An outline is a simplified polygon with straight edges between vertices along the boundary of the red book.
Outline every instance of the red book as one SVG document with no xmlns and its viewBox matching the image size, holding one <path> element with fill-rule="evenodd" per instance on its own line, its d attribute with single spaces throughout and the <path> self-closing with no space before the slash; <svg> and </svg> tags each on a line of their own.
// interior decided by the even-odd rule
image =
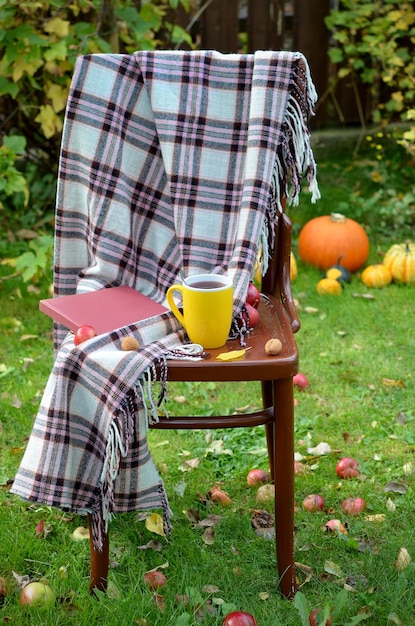
<svg viewBox="0 0 415 626">
<path fill-rule="evenodd" d="M 38 309 L 74 332 L 81 326 L 90 324 L 96 331 L 97 335 L 109 332 L 123 326 L 166 312 L 167 308 L 132 288 L 127 286 L 121 286 L 102 289 L 87 293 L 64 296 L 40 300 Z"/>
</svg>

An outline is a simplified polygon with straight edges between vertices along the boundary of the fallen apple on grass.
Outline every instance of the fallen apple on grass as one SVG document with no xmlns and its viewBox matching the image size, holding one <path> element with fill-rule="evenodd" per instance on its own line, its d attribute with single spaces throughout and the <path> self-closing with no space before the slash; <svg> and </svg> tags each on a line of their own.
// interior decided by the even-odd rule
<svg viewBox="0 0 415 626">
<path fill-rule="evenodd" d="M 256 495 L 256 501 L 259 503 L 264 503 L 273 500 L 275 497 L 275 488 L 273 484 L 267 483 L 268 484 L 261 485 L 258 489 Z"/>
<path fill-rule="evenodd" d="M 158 570 L 150 570 L 144 574 L 144 579 L 146 584 L 153 590 L 157 589 L 165 585 L 167 581 L 167 579 L 163 572 L 161 572 Z"/>
<path fill-rule="evenodd" d="M 345 479 L 356 478 L 360 473 L 357 462 L 354 458 L 350 457 L 344 457 L 337 462 L 336 468 L 336 472 L 339 477 Z"/>
<path fill-rule="evenodd" d="M 311 626 L 320 626 L 321 622 L 316 620 L 318 615 L 319 615 L 320 609 L 316 608 L 318 609 L 315 609 L 310 613 L 309 620 Z M 333 617 L 329 616 L 325 623 L 325 626 L 330 626 L 332 623 L 332 618 Z"/>
<path fill-rule="evenodd" d="M 249 613 L 241 611 L 235 611 L 226 615 L 222 622 L 222 626 L 258 626 L 257 622 L 253 615 Z"/>
<path fill-rule="evenodd" d="M 308 388 L 310 383 L 306 375 L 300 372 L 298 372 L 293 378 L 293 382 L 294 386 L 298 388 L 303 390 Z"/>
<path fill-rule="evenodd" d="M 22 589 L 20 596 L 20 604 L 24 606 L 24 605 L 40 607 L 45 607 L 52 606 L 55 602 L 56 597 L 54 591 L 46 584 L 39 582 L 31 582 Z"/>
<path fill-rule="evenodd" d="M 4 602 L 5 596 L 9 595 L 8 594 L 8 585 L 6 580 L 4 577 L 0 577 L 0 609 Z"/>
<path fill-rule="evenodd" d="M 323 510 L 325 503 L 324 499 L 321 495 L 317 494 L 308 494 L 304 499 L 302 505 L 304 510 L 311 512 L 320 511 L 318 510 Z"/>
<path fill-rule="evenodd" d="M 256 487 L 257 486 L 262 485 L 270 481 L 270 477 L 268 473 L 264 470 L 260 469 L 251 469 L 247 475 L 247 484 L 252 487 Z"/>
<path fill-rule="evenodd" d="M 329 532 L 339 532 L 343 534 L 347 534 L 347 531 L 345 527 L 341 521 L 337 519 L 330 519 L 325 525 L 325 530 Z"/>
<path fill-rule="evenodd" d="M 350 515 L 357 515 L 362 512 L 366 509 L 366 502 L 363 498 L 357 497 L 350 497 L 343 500 L 341 507 L 343 512 L 344 513 Z"/>
<path fill-rule="evenodd" d="M 96 331 L 92 326 L 88 325 L 84 325 L 79 327 L 75 333 L 74 339 L 74 343 L 76 346 L 87 340 L 92 338 L 96 336 Z"/>
</svg>

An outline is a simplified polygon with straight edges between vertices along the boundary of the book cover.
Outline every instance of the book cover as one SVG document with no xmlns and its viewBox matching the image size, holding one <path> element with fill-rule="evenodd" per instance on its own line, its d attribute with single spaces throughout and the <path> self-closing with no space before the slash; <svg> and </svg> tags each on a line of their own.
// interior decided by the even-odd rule
<svg viewBox="0 0 415 626">
<path fill-rule="evenodd" d="M 166 312 L 167 308 L 132 288 L 127 286 L 106 288 L 91 292 L 40 300 L 39 310 L 74 332 L 81 326 L 90 324 L 96 331 L 97 335 L 109 332 L 123 326 Z"/>
</svg>

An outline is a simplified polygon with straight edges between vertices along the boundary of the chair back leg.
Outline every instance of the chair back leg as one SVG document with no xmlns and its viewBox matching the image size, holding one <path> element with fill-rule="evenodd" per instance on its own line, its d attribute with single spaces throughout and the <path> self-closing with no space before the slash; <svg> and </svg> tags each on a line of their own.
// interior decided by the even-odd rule
<svg viewBox="0 0 415 626">
<path fill-rule="evenodd" d="M 105 536 L 102 551 L 96 550 L 93 544 L 91 529 L 91 517 L 89 514 L 88 516 L 90 535 L 90 592 L 93 596 L 97 590 L 105 592 L 107 588 L 108 582 L 109 558 L 109 537 L 108 532 Z"/>
</svg>

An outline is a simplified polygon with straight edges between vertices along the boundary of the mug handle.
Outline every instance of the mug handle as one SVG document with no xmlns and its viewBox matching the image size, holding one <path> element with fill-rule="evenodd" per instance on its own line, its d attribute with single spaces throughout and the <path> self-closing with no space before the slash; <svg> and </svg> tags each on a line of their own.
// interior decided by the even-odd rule
<svg viewBox="0 0 415 626">
<path fill-rule="evenodd" d="M 178 308 L 174 299 L 173 294 L 176 291 L 180 292 L 183 297 L 183 285 L 177 284 L 178 285 L 173 285 L 168 288 L 166 295 L 166 299 L 170 308 L 175 316 L 185 329 L 185 322 L 184 317 Z"/>
</svg>

